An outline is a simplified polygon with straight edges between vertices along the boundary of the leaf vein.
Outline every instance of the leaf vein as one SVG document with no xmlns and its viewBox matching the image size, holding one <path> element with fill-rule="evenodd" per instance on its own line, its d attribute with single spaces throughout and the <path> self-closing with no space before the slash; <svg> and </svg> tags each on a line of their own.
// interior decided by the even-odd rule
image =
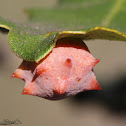
<svg viewBox="0 0 126 126">
<path fill-rule="evenodd" d="M 121 8 L 122 3 L 123 5 L 124 0 L 116 0 L 116 1 L 112 8 L 109 12 L 105 19 L 102 21 L 102 26 L 107 27 L 108 27 L 112 20 L 116 15 Z"/>
</svg>

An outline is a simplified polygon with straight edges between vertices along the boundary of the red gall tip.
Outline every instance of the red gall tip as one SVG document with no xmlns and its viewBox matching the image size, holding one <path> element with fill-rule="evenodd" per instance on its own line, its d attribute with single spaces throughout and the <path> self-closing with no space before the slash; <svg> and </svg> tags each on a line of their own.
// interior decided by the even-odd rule
<svg viewBox="0 0 126 126">
<path fill-rule="evenodd" d="M 95 59 L 96 64 L 101 60 L 99 59 Z"/>
<path fill-rule="evenodd" d="M 25 89 L 25 87 L 22 92 L 22 95 L 26 94 L 29 95 L 31 94 L 29 89 Z"/>
<path fill-rule="evenodd" d="M 92 66 L 94 66 L 101 60 L 99 59 L 95 59 L 95 60 L 92 64 Z"/>
<path fill-rule="evenodd" d="M 23 79 L 19 76 L 21 75 L 17 72 L 15 72 L 9 77 L 14 78 L 16 78 Z"/>
<path fill-rule="evenodd" d="M 93 88 L 93 90 L 101 90 L 101 88 L 99 84 L 96 84 Z"/>
<path fill-rule="evenodd" d="M 55 92 L 57 92 L 59 94 L 64 94 L 66 90 L 66 87 L 67 83 L 64 83 L 60 82 L 60 83 L 55 90 Z"/>
<path fill-rule="evenodd" d="M 64 94 L 65 90 L 61 89 L 59 89 L 54 92 L 57 92 L 59 94 Z"/>
<path fill-rule="evenodd" d="M 23 79 L 21 75 L 22 73 L 16 70 L 10 77 L 12 78 L 16 78 L 24 80 L 24 77 Z"/>
<path fill-rule="evenodd" d="M 13 78 L 17 77 L 16 76 L 14 72 L 10 77 Z"/>
</svg>

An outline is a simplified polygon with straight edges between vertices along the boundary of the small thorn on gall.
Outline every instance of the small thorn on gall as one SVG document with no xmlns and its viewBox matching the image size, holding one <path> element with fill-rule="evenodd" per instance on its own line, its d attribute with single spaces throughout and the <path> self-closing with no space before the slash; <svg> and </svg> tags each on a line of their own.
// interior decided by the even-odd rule
<svg viewBox="0 0 126 126">
<path fill-rule="evenodd" d="M 14 78 L 15 78 L 15 74 L 14 73 L 9 77 Z"/>
<path fill-rule="evenodd" d="M 23 95 L 25 94 L 30 95 L 30 91 L 29 90 L 24 88 L 22 92 L 22 96 Z"/>
<path fill-rule="evenodd" d="M 100 59 L 95 59 L 97 65 L 98 62 L 100 62 Z"/>
</svg>

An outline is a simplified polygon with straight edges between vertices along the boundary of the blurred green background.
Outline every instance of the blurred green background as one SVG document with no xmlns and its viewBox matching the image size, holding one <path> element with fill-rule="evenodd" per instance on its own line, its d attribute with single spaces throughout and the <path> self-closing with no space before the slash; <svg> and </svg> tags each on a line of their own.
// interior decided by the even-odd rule
<svg viewBox="0 0 126 126">
<path fill-rule="evenodd" d="M 94 57 L 100 59 L 100 62 L 94 67 L 95 74 L 103 90 L 101 91 L 89 91 L 76 96 L 76 97 L 66 99 L 59 101 L 51 101 L 43 99 L 38 97 L 24 95 L 20 95 L 24 86 L 24 82 L 17 79 L 13 79 L 9 77 L 15 70 L 20 64 L 22 60 L 16 57 L 9 49 L 7 39 L 7 35 L 0 33 L 0 122 L 5 119 L 12 120 L 18 119 L 22 122 L 21 126 L 32 126 L 37 125 L 50 126 L 48 125 L 57 126 L 62 126 L 66 125 L 73 126 L 81 125 L 92 126 L 125 126 L 126 122 L 126 92 L 125 94 L 126 84 L 126 67 L 125 69 L 126 61 L 126 56 L 125 58 L 126 50 L 126 42 L 117 42 L 105 40 L 101 40 L 85 41 Z M 26 22 L 28 19 L 25 13 L 23 13 L 23 8 L 35 7 L 52 8 L 57 4 L 57 0 L 0 0 L 0 16 L 4 17 L 5 19 L 9 19 L 21 23 Z"/>
</svg>

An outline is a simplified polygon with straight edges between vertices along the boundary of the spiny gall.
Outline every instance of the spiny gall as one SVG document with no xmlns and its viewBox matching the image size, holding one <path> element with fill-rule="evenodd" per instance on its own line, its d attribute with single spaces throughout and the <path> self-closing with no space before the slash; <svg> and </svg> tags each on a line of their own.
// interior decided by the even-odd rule
<svg viewBox="0 0 126 126">
<path fill-rule="evenodd" d="M 42 97 L 47 99 L 56 100 L 61 99 L 78 94 L 80 92 L 82 92 L 88 90 L 99 90 L 101 89 L 92 70 L 95 65 L 99 62 L 99 59 L 96 59 L 90 54 L 88 49 L 82 40 L 77 38 L 64 38 L 58 40 L 56 45 L 48 55 L 38 63 L 26 61 L 24 60 L 20 66 L 18 68 L 11 76 L 12 77 L 18 78 L 23 80 L 25 81 L 25 85 L 22 94 L 32 95 Z"/>
</svg>

